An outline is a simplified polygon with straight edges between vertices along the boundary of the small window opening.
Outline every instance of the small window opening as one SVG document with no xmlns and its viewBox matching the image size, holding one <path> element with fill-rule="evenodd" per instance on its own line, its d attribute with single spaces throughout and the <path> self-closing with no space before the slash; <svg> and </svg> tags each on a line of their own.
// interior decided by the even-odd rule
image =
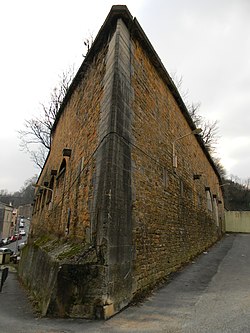
<svg viewBox="0 0 250 333">
<path fill-rule="evenodd" d="M 59 176 L 61 176 L 65 173 L 66 169 L 66 161 L 64 158 L 63 160 L 60 167 L 58 177 L 57 175 L 57 179 L 61 177 Z"/>
<path fill-rule="evenodd" d="M 210 190 L 207 190 L 206 188 L 206 193 L 207 207 L 208 211 L 211 211 L 211 213 L 213 209 L 211 195 Z"/>
</svg>

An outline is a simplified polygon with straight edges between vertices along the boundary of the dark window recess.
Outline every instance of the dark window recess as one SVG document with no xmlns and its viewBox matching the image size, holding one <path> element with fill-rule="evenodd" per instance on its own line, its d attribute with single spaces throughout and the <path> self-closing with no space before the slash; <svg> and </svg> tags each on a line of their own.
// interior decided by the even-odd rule
<svg viewBox="0 0 250 333">
<path fill-rule="evenodd" d="M 72 150 L 68 148 L 64 148 L 63 151 L 63 156 L 70 157 L 71 156 L 71 152 Z"/>
<path fill-rule="evenodd" d="M 52 169 L 51 172 L 51 176 L 56 176 L 57 174 L 57 170 Z"/>
<path fill-rule="evenodd" d="M 68 209 L 67 224 L 66 231 L 65 229 L 66 234 L 69 234 L 70 223 L 71 215 L 71 210 L 69 207 Z"/>
<path fill-rule="evenodd" d="M 58 176 L 57 177 L 58 180 L 63 174 L 64 176 L 64 174 L 66 170 L 66 161 L 64 158 L 63 160 L 60 167 Z"/>
</svg>

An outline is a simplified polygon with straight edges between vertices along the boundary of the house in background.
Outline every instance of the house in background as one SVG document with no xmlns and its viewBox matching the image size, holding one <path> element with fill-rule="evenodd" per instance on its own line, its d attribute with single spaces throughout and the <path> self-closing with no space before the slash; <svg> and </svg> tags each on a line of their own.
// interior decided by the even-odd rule
<svg viewBox="0 0 250 333">
<path fill-rule="evenodd" d="M 3 203 L 0 203 L 0 240 L 6 238 L 8 238 L 11 234 L 11 233 L 13 226 L 13 216 L 14 208 L 12 205 L 8 205 Z"/>
<path fill-rule="evenodd" d="M 126 6 L 113 6 L 70 87 L 53 126 L 51 150 L 38 180 L 28 247 L 24 248 L 19 268 L 19 274 L 24 283 L 37 299 L 43 315 L 48 315 L 93 318 L 108 318 L 124 308 L 133 298 L 154 286 L 172 272 L 217 241 L 223 233 L 224 210 L 220 176 L 174 84 L 137 20 L 132 17 Z"/>
</svg>

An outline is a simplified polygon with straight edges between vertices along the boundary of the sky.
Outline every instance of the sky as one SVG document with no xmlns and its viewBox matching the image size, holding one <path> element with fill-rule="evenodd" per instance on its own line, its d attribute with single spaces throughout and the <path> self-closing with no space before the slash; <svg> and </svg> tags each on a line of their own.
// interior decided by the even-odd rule
<svg viewBox="0 0 250 333">
<path fill-rule="evenodd" d="M 0 140 L 1 148 L 0 171 L 0 188 L 12 192 L 20 190 L 26 180 L 39 173 L 39 169 L 35 167 L 28 154 L 21 151 L 18 130 L 24 129 L 24 121 L 41 115 L 41 103 L 46 104 L 54 87 L 58 85 L 60 75 L 73 66 L 77 70 L 83 60 L 83 54 L 87 52 L 83 41 L 91 35 L 95 37 L 109 12 L 113 4 L 126 4 L 132 15 L 136 17 L 170 75 L 182 79 L 182 88 L 190 102 L 201 104 L 199 112 L 206 120 L 218 121 L 219 133 L 219 140 L 216 148 L 217 154 L 227 172 L 228 178 L 233 175 L 243 179 L 250 178 L 250 129 L 250 0 L 131 0 L 118 2 L 106 0 L 11 0 L 0 2 L 0 39 L 1 43 L 0 62 L 1 121 Z"/>
</svg>

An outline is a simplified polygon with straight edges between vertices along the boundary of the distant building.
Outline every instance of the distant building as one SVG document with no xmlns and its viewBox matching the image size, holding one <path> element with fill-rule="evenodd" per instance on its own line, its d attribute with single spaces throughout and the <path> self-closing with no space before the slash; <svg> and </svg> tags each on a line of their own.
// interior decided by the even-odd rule
<svg viewBox="0 0 250 333">
<path fill-rule="evenodd" d="M 221 237 L 224 224 L 224 208 L 219 174 L 200 136 L 196 134 L 196 128 L 174 84 L 137 20 L 132 17 L 126 6 L 113 6 L 76 76 L 58 113 L 52 132 L 51 150 L 38 180 L 28 247 L 24 248 L 19 270 L 22 280 L 37 298 L 44 315 L 96 318 L 108 318 L 122 309 L 136 296 L 151 288 L 169 274 L 209 247 Z"/>
<path fill-rule="evenodd" d="M 10 236 L 13 226 L 13 214 L 14 208 L 13 206 L 2 203 L 0 203 L 0 239 L 6 238 Z"/>
<path fill-rule="evenodd" d="M 18 215 L 21 216 L 25 217 L 26 218 L 30 218 L 32 217 L 32 213 L 33 207 L 31 204 L 24 204 L 26 205 L 19 206 L 18 209 Z"/>
</svg>

